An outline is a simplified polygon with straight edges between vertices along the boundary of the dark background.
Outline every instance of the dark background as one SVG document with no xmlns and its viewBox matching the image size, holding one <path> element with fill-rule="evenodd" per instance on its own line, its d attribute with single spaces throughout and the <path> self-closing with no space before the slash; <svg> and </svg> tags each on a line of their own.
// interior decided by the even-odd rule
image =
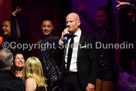
<svg viewBox="0 0 136 91">
<path fill-rule="evenodd" d="M 58 36 L 62 35 L 61 34 L 61 33 L 65 27 L 65 18 L 67 14 L 71 12 L 72 6 L 72 1 L 70 0 L 13 0 L 12 3 L 12 10 L 15 10 L 18 5 L 22 10 L 17 17 L 17 21 L 18 21 L 21 33 L 21 39 L 23 43 L 36 43 L 39 38 L 41 34 L 40 25 L 41 27 L 42 20 L 49 18 L 49 19 L 53 20 L 55 28 L 53 32 L 53 35 Z M 33 50 L 29 52 L 28 51 L 26 56 L 30 55 L 32 56 L 36 55 L 36 51 L 34 48 Z"/>
</svg>

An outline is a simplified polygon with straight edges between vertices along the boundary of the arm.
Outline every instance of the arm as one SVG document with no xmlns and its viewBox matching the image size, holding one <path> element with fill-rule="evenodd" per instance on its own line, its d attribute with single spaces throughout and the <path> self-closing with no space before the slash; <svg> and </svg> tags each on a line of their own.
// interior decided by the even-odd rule
<svg viewBox="0 0 136 91">
<path fill-rule="evenodd" d="M 25 91 L 35 91 L 36 89 L 36 81 L 32 78 L 28 78 L 25 83 Z"/>
<path fill-rule="evenodd" d="M 127 7 L 131 7 L 129 8 L 134 12 L 136 12 L 136 5 L 132 4 L 129 2 L 123 2 L 116 0 L 117 4 L 116 7 L 118 10 L 123 9 Z"/>
<path fill-rule="evenodd" d="M 63 55 L 64 43 L 65 40 L 64 39 L 65 34 L 69 34 L 69 33 L 65 28 L 64 30 L 61 34 L 61 37 L 59 38 L 57 42 L 55 42 L 55 47 L 51 52 L 51 57 L 55 58 L 54 59 L 58 58 Z"/>
<path fill-rule="evenodd" d="M 64 48 L 65 46 L 65 42 L 64 37 L 66 34 L 70 34 L 69 33 L 67 29 L 63 29 L 65 30 L 61 33 L 61 37 L 58 42 L 55 46 L 55 50 L 54 48 L 51 54 L 51 55 L 53 58 L 57 58 L 63 55 Z"/>
<path fill-rule="evenodd" d="M 116 0 L 117 4 L 116 7 L 118 10 L 123 9 L 131 5 L 130 4 L 129 2 L 123 2 Z"/>
<path fill-rule="evenodd" d="M 19 42 L 19 36 L 20 32 L 18 26 L 16 19 L 16 14 L 20 12 L 21 10 L 21 8 L 17 7 L 15 11 L 12 12 L 11 17 L 11 40 L 17 42 Z"/>
<path fill-rule="evenodd" d="M 87 12 L 83 10 L 83 6 L 81 5 L 80 5 L 78 10 L 81 15 L 84 19 L 91 27 L 93 30 L 97 32 L 99 28 L 96 22 Z"/>
<path fill-rule="evenodd" d="M 96 48 L 95 47 L 95 41 L 96 43 L 95 38 L 91 38 L 93 39 L 89 41 L 92 41 L 90 43 L 93 45 L 91 49 L 89 49 L 89 55 L 91 63 L 90 68 L 91 66 L 91 72 L 90 81 L 87 86 L 86 89 L 86 91 L 94 91 L 97 77 L 98 67 L 98 53 Z"/>
</svg>

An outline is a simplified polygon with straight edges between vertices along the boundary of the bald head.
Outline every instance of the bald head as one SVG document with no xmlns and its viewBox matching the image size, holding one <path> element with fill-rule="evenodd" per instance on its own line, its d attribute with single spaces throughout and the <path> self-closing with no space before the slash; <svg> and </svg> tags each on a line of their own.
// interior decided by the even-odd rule
<svg viewBox="0 0 136 91">
<path fill-rule="evenodd" d="M 80 22 L 80 18 L 78 14 L 76 13 L 69 13 L 66 18 L 70 17 L 74 17 L 72 18 L 74 19 L 79 22 Z"/>
<path fill-rule="evenodd" d="M 78 14 L 76 13 L 69 13 L 66 18 L 66 26 L 69 27 L 69 32 L 74 33 L 78 31 L 79 30 L 80 22 L 81 24 L 80 19 L 80 18 Z"/>
</svg>

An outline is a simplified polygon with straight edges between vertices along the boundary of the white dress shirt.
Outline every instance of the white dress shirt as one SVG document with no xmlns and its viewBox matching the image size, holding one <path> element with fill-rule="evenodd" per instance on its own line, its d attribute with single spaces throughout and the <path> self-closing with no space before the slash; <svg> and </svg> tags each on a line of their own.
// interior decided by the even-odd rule
<svg viewBox="0 0 136 91">
<path fill-rule="evenodd" d="M 81 34 L 81 30 L 79 30 L 73 34 L 77 36 L 74 37 L 74 44 L 72 54 L 70 66 L 70 71 L 73 72 L 77 72 L 77 59 L 78 47 L 80 39 Z M 66 49 L 65 62 L 67 63 L 68 54 L 68 50 L 71 38 L 69 38 L 67 45 L 68 43 L 68 47 Z M 65 64 L 65 67 L 67 67 L 67 64 Z"/>
</svg>

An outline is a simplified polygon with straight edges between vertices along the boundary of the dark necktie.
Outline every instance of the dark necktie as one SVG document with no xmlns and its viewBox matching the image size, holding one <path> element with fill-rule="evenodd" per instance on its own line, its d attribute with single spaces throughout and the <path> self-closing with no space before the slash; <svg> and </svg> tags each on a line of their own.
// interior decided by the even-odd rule
<svg viewBox="0 0 136 91">
<path fill-rule="evenodd" d="M 70 64 L 72 55 L 73 47 L 74 39 L 75 35 L 71 35 L 71 39 L 69 45 L 68 52 L 67 65 L 66 72 L 69 72 Z"/>
</svg>

